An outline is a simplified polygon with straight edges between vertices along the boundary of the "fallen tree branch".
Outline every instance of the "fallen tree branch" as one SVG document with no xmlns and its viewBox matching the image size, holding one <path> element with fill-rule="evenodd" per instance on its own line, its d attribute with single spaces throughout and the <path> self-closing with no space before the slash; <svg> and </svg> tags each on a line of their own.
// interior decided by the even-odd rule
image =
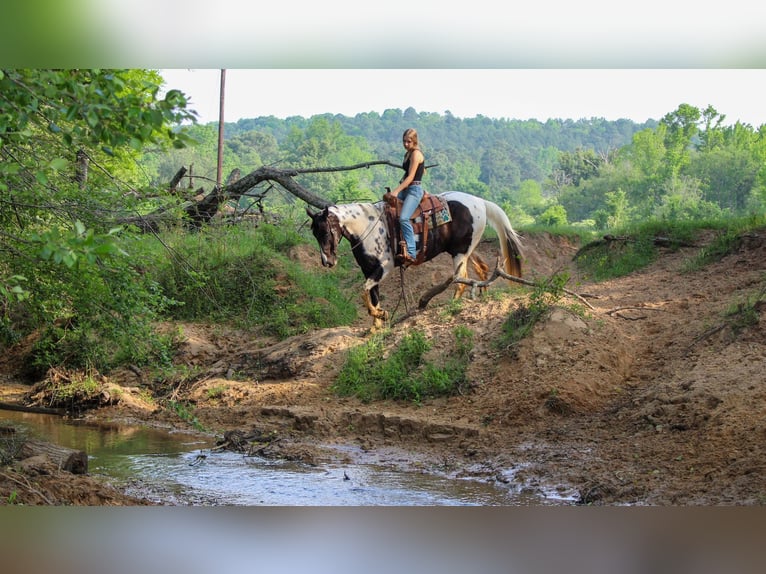
<svg viewBox="0 0 766 574">
<path fill-rule="evenodd" d="M 254 188 L 265 181 L 276 183 L 293 195 L 315 208 L 322 209 L 333 203 L 312 192 L 293 179 L 300 174 L 328 173 L 368 168 L 378 165 L 385 165 L 402 169 L 401 165 L 385 160 L 376 160 L 348 166 L 343 166 L 291 169 L 280 169 L 270 166 L 263 166 L 240 178 L 238 172 L 235 177 L 230 176 L 226 184 L 219 188 L 215 187 L 200 200 L 188 202 L 182 207 L 186 215 L 196 227 L 210 221 L 227 201 L 236 201 L 244 195 L 248 195 Z M 120 219 L 116 223 L 135 225 L 144 232 L 158 232 L 161 223 L 172 221 L 173 217 L 167 206 L 142 216 L 133 216 Z M 169 185 L 172 191 L 186 172 L 183 167 L 174 177 Z M 425 167 L 434 167 L 439 164 L 433 164 Z M 204 193 L 201 188 L 198 193 Z"/>
<path fill-rule="evenodd" d="M 466 279 L 459 277 L 452 277 L 433 287 L 422 296 L 419 302 L 419 308 L 424 309 L 433 297 L 439 294 L 445 290 L 453 283 L 458 283 L 468 285 L 473 289 L 487 287 L 496 280 L 501 277 L 510 281 L 533 287 L 538 286 L 534 282 L 518 277 L 509 274 L 496 267 L 493 271 L 492 275 L 486 280 L 482 281 L 471 279 Z M 563 292 L 571 296 L 576 298 L 593 311 L 594 307 L 583 297 L 587 296 L 595 298 L 595 295 L 583 294 L 579 294 L 562 287 Z"/>
<path fill-rule="evenodd" d="M 0 402 L 0 409 L 21 412 L 42 414 L 63 415 L 67 414 L 66 409 L 60 408 L 51 408 L 35 406 L 27 406 L 19 404 Z"/>
</svg>

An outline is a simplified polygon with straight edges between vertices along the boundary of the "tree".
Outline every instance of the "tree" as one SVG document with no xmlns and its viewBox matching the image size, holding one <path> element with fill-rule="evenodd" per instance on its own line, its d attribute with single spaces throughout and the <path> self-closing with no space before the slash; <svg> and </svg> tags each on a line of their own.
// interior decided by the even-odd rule
<svg viewBox="0 0 766 574">
<path fill-rule="evenodd" d="M 678 176 L 682 168 L 689 162 L 692 140 L 698 133 L 698 123 L 701 117 L 699 108 L 683 103 L 675 111 L 665 115 L 660 123 L 667 128 L 664 133 L 664 143 L 666 150 L 666 179 L 674 178 Z"/>
<path fill-rule="evenodd" d="M 108 226 L 115 213 L 137 209 L 132 181 L 126 178 L 138 171 L 130 165 L 145 145 L 183 147 L 189 140 L 184 130 L 176 129 L 181 122 L 194 119 L 194 114 L 186 109 L 186 97 L 178 90 L 170 90 L 160 99 L 161 78 L 156 72 L 145 70 L 35 70 L 0 70 L 0 252 L 0 343 L 14 340 L 21 323 L 28 329 L 45 325 L 48 335 L 41 336 L 42 362 L 50 360 L 65 345 L 85 363 L 109 362 L 117 351 L 137 360 L 147 360 L 147 346 L 151 340 L 148 321 L 155 310 L 165 304 L 139 270 L 140 261 L 130 259 L 124 231 Z"/>
<path fill-rule="evenodd" d="M 549 226 L 565 225 L 567 222 L 567 214 L 565 208 L 559 204 L 554 204 L 544 211 L 537 219 L 538 223 Z"/>
<path fill-rule="evenodd" d="M 691 176 L 700 180 L 701 184 L 700 195 L 702 199 L 715 203 L 724 209 L 728 209 L 735 213 L 741 213 L 745 210 L 749 196 L 756 183 L 757 174 L 763 165 L 750 151 L 723 144 L 721 146 L 703 153 L 698 154 L 693 158 L 687 171 Z"/>
<path fill-rule="evenodd" d="M 366 162 L 373 159 L 365 139 L 347 135 L 339 122 L 322 118 L 313 119 L 305 130 L 293 129 L 287 139 L 284 146 L 287 152 L 287 165 L 296 168 L 315 168 L 321 166 L 346 165 Z M 338 200 L 342 188 L 344 194 L 349 195 L 349 184 L 353 187 L 366 187 L 369 192 L 371 178 L 356 174 L 354 181 L 343 183 L 348 174 L 338 172 L 329 172 L 325 173 L 316 173 L 307 177 L 306 185 L 322 191 L 329 200 Z"/>
<path fill-rule="evenodd" d="M 722 124 L 726 116 L 718 112 L 712 105 L 708 105 L 702 112 L 702 122 L 704 126 L 700 133 L 700 143 L 698 147 L 699 151 L 710 151 L 721 146 L 725 137 L 724 131 Z"/>
</svg>

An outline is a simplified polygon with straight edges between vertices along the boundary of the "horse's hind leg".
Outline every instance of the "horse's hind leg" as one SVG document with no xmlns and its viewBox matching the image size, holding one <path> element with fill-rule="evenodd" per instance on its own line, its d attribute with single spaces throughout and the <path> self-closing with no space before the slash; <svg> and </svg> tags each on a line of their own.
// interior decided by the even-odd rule
<svg viewBox="0 0 766 574">
<path fill-rule="evenodd" d="M 456 268 L 455 277 L 468 280 L 468 271 L 467 264 L 469 261 L 480 281 L 486 281 L 489 276 L 489 267 L 480 255 L 473 253 L 467 259 L 463 256 L 460 262 L 455 263 Z M 458 283 L 454 295 L 454 299 L 461 298 L 468 286 L 464 283 Z M 486 290 L 486 287 L 481 287 L 482 291 Z"/>
<path fill-rule="evenodd" d="M 479 254 L 474 252 L 470 257 L 469 260 L 472 264 L 473 268 L 479 279 L 479 281 L 483 282 L 487 280 L 489 276 L 490 267 L 483 259 Z M 480 289 L 482 293 L 487 292 L 487 287 L 483 285 Z"/>
</svg>

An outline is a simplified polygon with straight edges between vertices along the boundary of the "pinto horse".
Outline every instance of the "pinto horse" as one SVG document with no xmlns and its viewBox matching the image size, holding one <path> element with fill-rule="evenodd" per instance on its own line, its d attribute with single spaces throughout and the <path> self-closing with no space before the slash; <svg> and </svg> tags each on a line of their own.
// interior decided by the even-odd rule
<svg viewBox="0 0 766 574">
<path fill-rule="evenodd" d="M 396 238 L 391 238 L 385 215 L 385 202 L 375 203 L 354 203 L 329 206 L 318 212 L 305 208 L 312 221 L 311 230 L 319 244 L 323 267 L 333 267 L 337 262 L 337 246 L 342 238 L 346 238 L 352 246 L 352 252 L 365 277 L 364 294 L 365 305 L 373 320 L 373 329 L 381 328 L 389 316 L 379 305 L 379 284 L 394 268 L 402 265 L 395 255 Z M 468 278 L 467 263 L 471 262 L 482 280 L 486 280 L 488 268 L 474 252 L 483 235 L 487 222 L 498 233 L 505 271 L 520 278 L 522 250 L 520 238 L 513 229 L 504 211 L 493 202 L 460 191 L 449 191 L 438 196 L 447 201 L 452 217 L 449 222 L 430 229 L 424 261 L 428 261 L 445 252 L 452 256 L 454 277 Z M 462 282 L 457 287 L 454 297 L 459 299 L 466 287 Z"/>
</svg>

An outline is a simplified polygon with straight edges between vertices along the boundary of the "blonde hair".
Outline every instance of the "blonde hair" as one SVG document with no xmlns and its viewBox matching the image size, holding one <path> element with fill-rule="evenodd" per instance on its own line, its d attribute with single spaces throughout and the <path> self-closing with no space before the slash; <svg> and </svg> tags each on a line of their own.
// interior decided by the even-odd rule
<svg viewBox="0 0 766 574">
<path fill-rule="evenodd" d="M 407 128 L 403 134 L 402 139 L 409 137 L 413 140 L 416 148 L 419 149 L 419 142 L 418 135 L 417 131 L 413 128 Z"/>
<path fill-rule="evenodd" d="M 409 137 L 411 138 L 415 145 L 415 149 L 420 150 L 420 146 L 417 131 L 413 128 L 407 128 L 403 134 L 402 139 Z M 412 150 L 408 150 L 405 155 L 405 159 L 411 155 Z M 424 175 L 426 170 L 424 165 Z"/>
</svg>

